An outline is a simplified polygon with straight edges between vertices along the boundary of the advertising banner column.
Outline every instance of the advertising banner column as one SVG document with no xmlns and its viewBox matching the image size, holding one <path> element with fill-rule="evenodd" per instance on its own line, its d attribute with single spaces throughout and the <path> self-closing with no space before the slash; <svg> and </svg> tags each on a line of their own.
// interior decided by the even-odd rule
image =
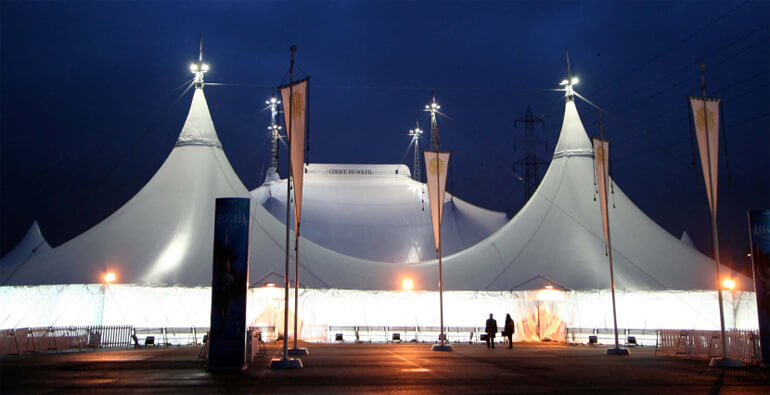
<svg viewBox="0 0 770 395">
<path fill-rule="evenodd" d="M 759 328 L 762 358 L 763 363 L 770 364 L 770 209 L 766 210 L 750 210 L 748 214 L 751 245 L 751 252 L 753 273 L 759 323 Z"/>
<path fill-rule="evenodd" d="M 209 339 L 209 370 L 243 370 L 246 366 L 246 305 L 248 281 L 250 198 L 217 198 L 216 203 L 214 237 L 212 286 L 211 318 Z"/>
</svg>

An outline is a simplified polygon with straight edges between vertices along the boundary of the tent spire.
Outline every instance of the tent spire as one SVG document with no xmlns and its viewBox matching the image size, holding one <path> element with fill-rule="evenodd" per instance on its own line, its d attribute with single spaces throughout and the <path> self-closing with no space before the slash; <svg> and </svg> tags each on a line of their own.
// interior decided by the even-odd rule
<svg viewBox="0 0 770 395">
<path fill-rule="evenodd" d="M 192 73 L 194 74 L 194 82 L 196 89 L 201 89 L 204 84 L 204 74 L 209 70 L 209 65 L 203 62 L 203 44 L 202 33 L 199 37 L 199 56 L 197 61 L 192 64 L 190 68 Z"/>
<path fill-rule="evenodd" d="M 578 78 L 573 76 L 571 73 L 571 70 L 569 58 L 568 51 L 565 51 L 566 64 L 567 70 L 567 78 L 561 81 L 559 85 L 564 87 L 566 101 L 573 101 L 575 94 L 573 87 L 575 85 L 579 82 Z"/>
</svg>

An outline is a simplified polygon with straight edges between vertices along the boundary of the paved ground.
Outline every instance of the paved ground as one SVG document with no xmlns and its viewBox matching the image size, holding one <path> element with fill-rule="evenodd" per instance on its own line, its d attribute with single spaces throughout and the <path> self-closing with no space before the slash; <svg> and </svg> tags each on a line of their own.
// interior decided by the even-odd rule
<svg viewBox="0 0 770 395">
<path fill-rule="evenodd" d="M 272 344 L 267 347 L 268 356 L 242 374 L 211 374 L 205 370 L 205 363 L 197 362 L 198 348 L 180 348 L 51 354 L 0 359 L 0 393 L 83 392 L 163 392 L 186 393 L 216 392 L 317 393 L 583 393 L 770 393 L 766 371 L 711 371 L 703 361 L 656 357 L 652 349 L 633 349 L 631 357 L 605 357 L 603 348 L 554 344 L 517 344 L 513 351 L 501 347 L 490 351 L 483 345 L 456 345 L 454 353 L 432 352 L 427 344 L 308 344 L 312 355 L 302 358 L 305 368 L 292 371 L 267 370 L 267 360 L 281 351 L 281 344 Z"/>
</svg>

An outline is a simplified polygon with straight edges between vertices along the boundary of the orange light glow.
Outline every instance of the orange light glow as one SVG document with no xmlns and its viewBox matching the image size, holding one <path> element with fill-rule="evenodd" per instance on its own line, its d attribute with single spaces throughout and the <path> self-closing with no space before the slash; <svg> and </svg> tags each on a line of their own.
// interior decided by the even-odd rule
<svg viewBox="0 0 770 395">
<path fill-rule="evenodd" d="M 549 284 L 550 285 L 546 285 L 545 288 L 547 289 L 551 289 L 555 288 L 553 286 Z"/>
<path fill-rule="evenodd" d="M 723 288 L 730 290 L 734 289 L 735 285 L 735 281 L 729 278 L 724 280 L 723 280 L 722 284 Z"/>
<path fill-rule="evenodd" d="M 412 290 L 414 287 L 414 282 L 409 278 L 405 278 L 402 282 L 402 288 L 407 291 Z"/>
<path fill-rule="evenodd" d="M 105 283 L 111 283 L 115 281 L 116 280 L 116 276 L 114 272 L 108 272 L 104 275 L 104 279 Z"/>
<path fill-rule="evenodd" d="M 276 284 L 273 282 L 268 282 L 264 285 L 266 286 L 264 287 L 271 288 L 275 287 Z"/>
</svg>

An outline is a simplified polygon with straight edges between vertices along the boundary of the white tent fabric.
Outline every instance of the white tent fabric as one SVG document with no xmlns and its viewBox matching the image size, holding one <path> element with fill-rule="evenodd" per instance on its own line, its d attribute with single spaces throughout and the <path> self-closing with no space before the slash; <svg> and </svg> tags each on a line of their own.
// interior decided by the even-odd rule
<svg viewBox="0 0 770 395">
<path fill-rule="evenodd" d="M 246 197 L 250 196 L 227 160 L 217 136 L 202 89 L 196 89 L 187 119 L 175 147 L 153 178 L 129 201 L 113 214 L 81 235 L 50 251 L 33 257 L 7 280 L 5 284 L 79 284 L 99 282 L 106 271 L 115 271 L 118 282 L 131 284 L 210 285 L 214 222 L 214 205 L 216 197 Z"/>
<path fill-rule="evenodd" d="M 25 235 L 13 249 L 0 259 L 0 284 L 2 284 L 2 280 L 16 270 L 29 259 L 34 256 L 51 250 L 50 246 L 43 236 L 36 220 L 34 221 Z"/>
<path fill-rule="evenodd" d="M 424 184 L 411 179 L 409 170 L 405 165 L 337 164 L 314 164 L 307 165 L 304 179 L 301 235 L 305 238 L 339 253 L 367 260 L 397 263 L 415 263 L 436 258 L 429 207 L 429 198 Z M 504 225 L 507 220 L 505 213 L 491 211 L 473 205 L 447 194 L 444 203 L 445 207 L 442 234 L 442 249 L 445 255 L 461 251 L 479 242 Z M 278 220 L 285 224 L 286 196 L 286 179 L 277 182 L 269 181 L 252 192 L 253 196 Z"/>
</svg>

